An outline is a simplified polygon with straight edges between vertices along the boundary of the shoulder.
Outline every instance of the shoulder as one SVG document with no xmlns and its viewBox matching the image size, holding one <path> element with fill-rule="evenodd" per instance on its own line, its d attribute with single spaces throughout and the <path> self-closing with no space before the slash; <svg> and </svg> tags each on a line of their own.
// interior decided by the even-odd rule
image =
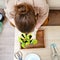
<svg viewBox="0 0 60 60">
<path fill-rule="evenodd" d="M 49 7 L 46 1 L 47 0 L 34 0 L 34 6 L 39 8 L 37 9 L 42 12 L 40 13 L 45 13 L 49 11 Z"/>
<path fill-rule="evenodd" d="M 35 4 L 35 6 L 41 7 L 46 5 L 47 4 L 46 0 L 33 0 Z"/>
</svg>

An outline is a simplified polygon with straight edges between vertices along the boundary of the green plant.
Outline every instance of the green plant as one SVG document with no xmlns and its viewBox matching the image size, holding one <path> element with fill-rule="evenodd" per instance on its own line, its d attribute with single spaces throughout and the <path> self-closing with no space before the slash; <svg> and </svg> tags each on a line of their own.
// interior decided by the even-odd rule
<svg viewBox="0 0 60 60">
<path fill-rule="evenodd" d="M 24 48 L 29 45 L 32 44 L 34 45 L 37 44 L 37 40 L 36 39 L 32 39 L 32 34 L 28 34 L 22 33 L 20 37 L 18 37 L 18 41 L 21 43 L 21 47 Z"/>
</svg>

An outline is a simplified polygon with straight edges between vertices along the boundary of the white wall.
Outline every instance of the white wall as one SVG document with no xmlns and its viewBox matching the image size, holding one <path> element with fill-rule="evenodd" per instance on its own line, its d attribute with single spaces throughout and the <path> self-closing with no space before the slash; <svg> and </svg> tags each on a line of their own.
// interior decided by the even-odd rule
<svg viewBox="0 0 60 60">
<path fill-rule="evenodd" d="M 50 9 L 60 9 L 60 0 L 47 0 L 47 1 L 49 5 Z"/>
<path fill-rule="evenodd" d="M 0 0 L 0 8 L 4 8 L 5 6 L 5 0 Z"/>
<path fill-rule="evenodd" d="M 60 9 L 60 0 L 47 0 L 47 1 L 49 5 L 50 9 Z M 5 6 L 5 0 L 0 0 L 0 9 L 1 7 L 4 8 Z"/>
</svg>

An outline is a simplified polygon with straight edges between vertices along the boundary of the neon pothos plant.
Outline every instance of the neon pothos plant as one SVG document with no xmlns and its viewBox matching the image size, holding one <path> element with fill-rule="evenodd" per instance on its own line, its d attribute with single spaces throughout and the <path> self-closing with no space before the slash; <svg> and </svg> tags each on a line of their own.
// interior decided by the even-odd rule
<svg viewBox="0 0 60 60">
<path fill-rule="evenodd" d="M 37 44 L 37 40 L 36 39 L 32 39 L 32 35 L 30 34 L 26 34 L 22 33 L 20 37 L 18 37 L 18 41 L 21 43 L 21 47 L 24 48 L 29 45 L 32 44 L 34 45 Z"/>
</svg>

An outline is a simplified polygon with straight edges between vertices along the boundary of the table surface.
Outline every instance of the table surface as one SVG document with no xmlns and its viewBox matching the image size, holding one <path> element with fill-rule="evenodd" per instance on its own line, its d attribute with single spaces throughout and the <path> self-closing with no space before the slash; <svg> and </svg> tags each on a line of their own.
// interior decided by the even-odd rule
<svg viewBox="0 0 60 60">
<path fill-rule="evenodd" d="M 43 48 L 38 48 L 34 49 L 36 48 L 32 49 L 20 49 L 20 45 L 17 39 L 19 34 L 21 33 L 15 28 L 15 41 L 14 50 L 14 54 L 18 51 L 20 50 L 23 54 L 23 60 L 24 60 L 27 54 L 34 53 L 40 56 L 42 60 L 51 60 L 51 53 L 50 46 L 53 42 L 54 43 L 57 45 L 58 51 L 60 54 L 59 50 L 60 52 L 60 45 L 59 47 L 60 41 L 60 26 L 43 26 L 39 29 L 43 29 L 44 30 L 44 34 L 45 46 L 47 47 Z M 14 56 L 14 60 L 17 60 L 15 58 Z"/>
</svg>

